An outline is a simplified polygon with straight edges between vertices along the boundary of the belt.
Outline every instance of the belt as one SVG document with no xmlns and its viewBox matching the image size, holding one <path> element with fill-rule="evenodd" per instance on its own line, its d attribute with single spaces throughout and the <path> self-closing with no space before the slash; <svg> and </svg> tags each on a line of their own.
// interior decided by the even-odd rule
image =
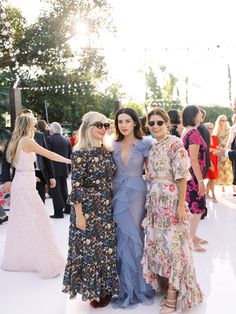
<svg viewBox="0 0 236 314">
<path fill-rule="evenodd" d="M 23 170 L 19 169 L 16 169 L 16 172 L 35 172 L 34 168 L 33 170 L 25 170 L 21 169 Z"/>
<path fill-rule="evenodd" d="M 162 177 L 153 177 L 155 178 L 151 179 L 151 183 L 155 183 L 155 182 L 167 180 L 174 181 L 173 178 L 174 177 L 169 176 L 166 176 Z"/>
</svg>

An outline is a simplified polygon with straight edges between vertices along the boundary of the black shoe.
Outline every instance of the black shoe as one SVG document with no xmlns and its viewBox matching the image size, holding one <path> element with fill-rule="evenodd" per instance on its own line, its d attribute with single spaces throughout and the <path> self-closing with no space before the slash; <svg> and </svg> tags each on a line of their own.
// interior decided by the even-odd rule
<svg viewBox="0 0 236 314">
<path fill-rule="evenodd" d="M 66 214 L 70 214 L 70 211 L 66 210 L 64 210 L 63 213 Z"/>
<path fill-rule="evenodd" d="M 64 218 L 64 215 L 60 216 L 56 215 L 50 215 L 50 218 L 58 218 L 59 219 Z"/>
<path fill-rule="evenodd" d="M 0 218 L 0 224 L 4 223 L 4 222 L 8 221 L 8 217 L 7 214 L 4 218 Z"/>
</svg>

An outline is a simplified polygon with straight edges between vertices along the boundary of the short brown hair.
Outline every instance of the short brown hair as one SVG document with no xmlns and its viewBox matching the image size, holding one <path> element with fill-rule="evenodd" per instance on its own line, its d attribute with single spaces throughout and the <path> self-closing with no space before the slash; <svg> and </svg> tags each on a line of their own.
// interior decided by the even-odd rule
<svg viewBox="0 0 236 314">
<path fill-rule="evenodd" d="M 164 123 L 169 123 L 170 121 L 170 119 L 166 111 L 163 109 L 159 107 L 157 107 L 155 108 L 149 112 L 147 116 L 147 121 L 145 122 L 148 122 L 150 120 L 151 116 L 156 115 L 158 115 L 162 117 L 162 119 L 166 122 Z"/>
</svg>

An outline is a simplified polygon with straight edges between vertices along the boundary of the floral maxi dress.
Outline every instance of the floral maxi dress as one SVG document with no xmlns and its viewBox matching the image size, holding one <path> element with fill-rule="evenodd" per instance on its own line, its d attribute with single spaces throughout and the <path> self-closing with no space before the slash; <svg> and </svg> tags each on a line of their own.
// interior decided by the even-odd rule
<svg viewBox="0 0 236 314">
<path fill-rule="evenodd" d="M 202 293 L 197 283 L 196 278 L 192 255 L 191 246 L 192 245 L 189 232 L 189 220 L 179 225 L 176 220 L 176 211 L 178 203 L 178 187 L 177 180 L 183 178 L 189 179 L 189 172 L 190 162 L 186 151 L 180 139 L 174 136 L 170 136 L 167 138 L 156 142 L 152 147 L 149 153 L 148 164 L 148 169 L 153 178 L 146 200 L 147 215 L 143 222 L 146 237 L 142 262 L 146 281 L 152 285 L 155 290 L 160 291 L 160 287 L 158 279 L 159 276 L 166 278 L 171 285 L 178 291 L 177 306 L 177 311 L 184 311 L 201 302 L 202 300 Z"/>
<path fill-rule="evenodd" d="M 119 286 L 117 270 L 116 235 L 116 228 L 113 219 L 113 213 L 111 204 L 112 200 L 112 178 L 115 171 L 115 164 L 111 154 L 106 149 L 101 147 L 86 151 L 75 151 L 72 155 L 72 191 L 70 197 L 71 203 L 82 203 L 82 208 L 86 221 L 86 230 L 82 231 L 76 227 L 76 219 L 75 210 L 72 209 L 70 221 L 69 240 L 69 249 L 67 263 L 65 270 L 63 292 L 70 294 L 70 298 L 74 298 L 77 294 L 81 294 L 83 300 L 98 301 L 107 295 L 117 297 L 119 293 Z"/>
</svg>

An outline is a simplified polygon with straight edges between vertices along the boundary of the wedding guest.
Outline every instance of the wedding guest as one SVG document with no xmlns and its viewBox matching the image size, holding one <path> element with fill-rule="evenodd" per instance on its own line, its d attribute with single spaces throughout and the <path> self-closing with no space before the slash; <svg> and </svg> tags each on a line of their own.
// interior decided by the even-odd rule
<svg viewBox="0 0 236 314">
<path fill-rule="evenodd" d="M 210 167 L 211 162 L 210 161 L 210 140 L 211 136 L 209 131 L 205 125 L 204 122 L 206 114 L 206 112 L 204 109 L 200 108 L 201 116 L 202 116 L 202 120 L 197 129 L 198 129 L 199 132 L 201 136 L 205 142 L 207 146 L 206 153 L 206 163 L 204 171 L 203 178 L 205 178 L 207 172 L 209 167 Z"/>
<path fill-rule="evenodd" d="M 53 166 L 52 161 L 48 159 L 43 156 L 37 154 L 35 164 L 35 174 L 37 178 L 36 188 L 43 202 L 45 202 L 45 185 L 47 184 L 50 188 L 54 188 L 56 185 L 55 175 Z M 6 155 L 8 144 L 7 144 L 3 154 L 2 167 L 2 173 L 3 183 L 4 189 L 6 193 L 10 193 L 11 189 L 11 183 L 12 179 L 11 170 L 11 163 L 7 162 Z M 47 149 L 46 141 L 44 135 L 40 132 L 36 131 L 34 134 L 34 138 L 35 142 L 45 149 Z M 29 115 L 33 117 L 33 112 L 29 109 L 23 109 L 20 113 L 20 115 Z M 13 173 L 14 175 L 14 170 Z"/>
<path fill-rule="evenodd" d="M 72 148 L 73 151 L 75 147 L 78 142 L 78 132 L 79 131 L 75 130 L 72 132 L 72 136 L 70 137 L 70 141 Z"/>
<path fill-rule="evenodd" d="M 168 130 L 169 124 L 169 118 L 167 113 L 161 108 L 156 108 L 148 113 L 148 126 L 152 136 L 156 138 L 156 142 L 152 146 L 149 152 L 148 161 L 148 174 L 151 179 L 151 183 L 146 200 L 147 215 L 143 222 L 143 226 L 145 231 L 145 238 L 144 255 L 142 261 L 144 269 L 144 276 L 147 282 L 152 285 L 155 290 L 165 292 L 166 296 L 161 302 L 160 314 L 171 313 L 176 311 L 184 311 L 202 302 L 202 293 L 197 283 L 191 248 L 191 239 L 189 231 L 189 218 L 190 214 L 185 202 L 186 186 L 186 181 L 191 177 L 189 172 L 190 160 L 181 140 L 177 137 L 169 134 Z"/>
<path fill-rule="evenodd" d="M 236 114 L 233 114 L 232 119 L 232 126 L 230 128 L 230 134 L 229 141 L 227 145 L 232 150 L 236 150 Z M 233 177 L 233 190 L 234 194 L 232 195 L 236 196 L 236 164 L 235 160 L 231 160 L 232 165 Z"/>
<path fill-rule="evenodd" d="M 181 133 L 179 131 L 179 126 L 181 123 L 180 115 L 177 109 L 171 109 L 167 112 L 170 120 L 169 129 L 170 134 L 175 136 L 180 137 Z"/>
<path fill-rule="evenodd" d="M 11 187 L 11 192 L 10 211 L 6 239 L 6 243 L 2 267 L 5 270 L 11 271 L 34 272 L 38 272 L 42 278 L 52 278 L 58 275 L 63 271 L 65 263 L 63 258 L 58 249 L 49 218 L 44 204 L 36 190 L 36 180 L 34 166 L 37 154 L 58 162 L 70 163 L 70 160 L 43 148 L 33 140 L 35 130 L 36 120 L 32 115 L 21 115 L 16 118 L 15 127 L 6 153 L 7 161 L 13 165 L 15 169 L 15 173 Z"/>
<path fill-rule="evenodd" d="M 225 190 L 225 186 L 230 185 L 232 185 L 233 178 L 232 165 L 229 159 L 221 155 L 218 159 L 218 177 L 216 180 L 215 184 L 217 185 L 221 185 L 222 187 L 222 192 L 226 191 Z M 226 116 L 224 115 L 220 115 L 217 119 L 215 123 L 215 126 L 213 131 L 213 135 L 217 136 L 220 148 L 225 149 L 229 149 L 228 145 L 230 133 L 230 127 Z"/>
<path fill-rule="evenodd" d="M 55 171 L 56 187 L 50 190 L 50 194 L 53 200 L 54 214 L 49 217 L 54 218 L 62 218 L 64 217 L 63 213 L 70 214 L 70 204 L 67 203 L 68 195 L 67 179 L 69 174 L 70 170 L 69 166 L 63 163 L 53 162 L 54 169 Z M 61 125 L 57 122 L 50 123 L 50 135 L 47 139 L 47 145 L 49 150 L 54 152 L 66 158 L 70 158 L 72 151 L 71 143 L 66 137 L 62 135 L 62 129 Z"/>
<path fill-rule="evenodd" d="M 202 115 L 199 108 L 193 105 L 190 105 L 185 107 L 182 114 L 182 119 L 185 130 L 182 136 L 183 141 L 185 148 L 188 152 L 190 159 L 191 163 L 190 172 L 192 178 L 187 183 L 186 201 L 187 201 L 189 209 L 192 214 L 190 225 L 190 233 L 193 240 L 194 246 L 194 250 L 198 252 L 205 252 L 205 248 L 200 246 L 209 242 L 200 238 L 196 235 L 197 229 L 202 215 L 204 215 L 206 211 L 206 201 L 205 197 L 206 189 L 204 183 L 203 177 L 206 164 L 206 152 L 207 146 L 197 129 L 202 120 Z"/>
<path fill-rule="evenodd" d="M 38 131 L 44 134 L 45 138 L 46 141 L 47 139 L 47 137 L 50 136 L 50 132 L 49 127 L 46 121 L 42 119 L 40 119 L 39 121 L 38 119 L 37 125 L 37 127 L 36 125 Z"/>
<path fill-rule="evenodd" d="M 81 125 L 79 131 L 79 138 L 77 148 L 72 154 L 72 191 L 70 197 L 70 201 L 75 206 L 71 209 L 69 239 L 69 248 L 66 268 L 65 268 L 63 292 L 68 293 L 71 298 L 75 298 L 78 294 L 82 296 L 83 301 L 89 300 L 92 307 L 105 307 L 110 301 L 111 297 L 117 297 L 119 293 L 119 284 L 117 272 L 116 234 L 116 227 L 112 215 L 113 213 L 111 204 L 112 198 L 112 180 L 115 170 L 115 164 L 111 154 L 103 145 L 104 135 L 110 126 L 105 116 L 97 112 L 88 112 L 83 116 Z"/>
<path fill-rule="evenodd" d="M 214 124 L 210 122 L 204 124 L 207 128 L 210 134 L 210 167 L 209 167 L 205 178 L 208 179 L 207 185 L 206 188 L 206 197 L 210 197 L 209 192 L 211 191 L 212 196 L 211 194 L 212 200 L 213 202 L 217 202 L 216 196 L 215 193 L 215 180 L 217 179 L 218 175 L 218 157 L 212 153 L 216 152 L 219 145 L 218 140 L 216 136 L 212 134 L 214 128 Z"/>
<path fill-rule="evenodd" d="M 141 227 L 141 223 L 145 215 L 145 210 L 144 206 L 147 189 L 145 182 L 142 175 L 145 160 L 148 154 L 152 140 L 142 136 L 140 121 L 137 114 L 133 109 L 128 108 L 124 108 L 117 111 L 115 117 L 116 139 L 113 146 L 113 155 L 117 169 L 113 181 L 113 197 L 114 219 L 117 225 L 117 252 L 119 276 L 120 288 L 120 294 L 113 306 L 116 308 L 127 308 L 139 303 L 146 304 L 151 304 L 153 301 L 153 291 L 150 285 L 146 284 L 143 275 L 141 260 L 143 253 L 143 245 L 144 235 Z"/>
</svg>

